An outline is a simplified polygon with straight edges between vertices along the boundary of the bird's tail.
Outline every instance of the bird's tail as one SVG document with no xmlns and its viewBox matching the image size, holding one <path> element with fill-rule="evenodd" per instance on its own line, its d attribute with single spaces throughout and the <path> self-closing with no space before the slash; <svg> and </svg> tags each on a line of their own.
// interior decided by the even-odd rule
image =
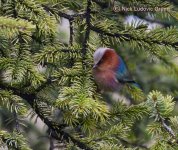
<svg viewBox="0 0 178 150">
<path fill-rule="evenodd" d="M 142 90 L 140 85 L 136 82 L 133 80 L 129 81 L 127 81 L 125 82 L 130 84 L 128 85 L 141 89 Z"/>
<path fill-rule="evenodd" d="M 142 90 L 140 85 L 134 81 L 133 80 L 131 81 L 127 81 L 126 84 L 128 90 L 131 95 L 132 98 L 137 101 L 143 101 L 145 98 L 145 94 L 143 92 L 143 90 Z"/>
<path fill-rule="evenodd" d="M 132 87 L 135 88 L 133 87 L 141 89 L 141 87 L 138 83 L 133 80 L 119 80 L 120 83 L 123 83 L 130 87 Z"/>
<path fill-rule="evenodd" d="M 136 87 L 141 89 L 140 85 L 136 82 L 133 80 L 127 80 L 129 81 L 125 81 L 125 83 L 131 86 Z"/>
</svg>

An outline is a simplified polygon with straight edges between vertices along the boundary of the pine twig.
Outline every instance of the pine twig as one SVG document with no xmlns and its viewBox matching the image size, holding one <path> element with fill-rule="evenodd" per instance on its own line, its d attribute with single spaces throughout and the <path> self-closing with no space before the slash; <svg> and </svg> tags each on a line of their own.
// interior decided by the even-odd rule
<svg viewBox="0 0 178 150">
<path fill-rule="evenodd" d="M 72 15 L 59 11 L 57 11 L 57 14 L 61 17 L 62 17 L 69 20 L 73 20 L 77 17 L 83 18 L 87 15 L 86 14 L 85 12 L 75 13 L 77 14 L 70 14 Z M 53 9 L 46 5 L 42 5 L 43 8 L 47 11 L 53 13 L 51 14 L 55 14 L 56 13 Z"/>
<path fill-rule="evenodd" d="M 99 28 L 92 25 L 90 28 L 92 30 L 96 32 L 97 33 L 112 37 L 121 38 L 121 37 L 124 38 L 125 42 L 126 41 L 134 40 L 139 41 L 137 40 L 142 41 L 151 45 L 155 43 L 156 44 L 160 45 L 171 46 L 175 48 L 178 48 L 178 42 L 172 43 L 171 43 L 164 41 L 159 41 L 152 39 L 154 40 L 149 40 L 145 38 L 137 38 L 133 36 L 130 34 L 125 33 L 123 34 L 117 33 L 113 33 L 106 31 L 103 30 Z"/>
<path fill-rule="evenodd" d="M 174 132 L 171 127 L 168 126 L 165 122 L 164 118 L 161 116 L 159 116 L 159 118 L 163 128 L 164 128 L 175 140 L 176 136 Z"/>
<path fill-rule="evenodd" d="M 158 120 L 161 124 L 163 128 L 164 129 L 165 129 L 170 136 L 175 140 L 176 140 L 177 143 L 178 139 L 177 141 L 176 136 L 174 132 L 171 127 L 170 127 L 165 123 L 165 119 L 163 118 L 159 112 L 158 108 L 156 107 L 158 107 L 156 103 L 155 108 L 158 116 Z"/>
<path fill-rule="evenodd" d="M 83 43 L 82 54 L 83 61 L 84 60 L 87 50 L 88 45 L 87 41 L 88 43 L 90 33 L 91 21 L 91 0 L 87 0 L 86 16 L 86 26 L 87 24 L 85 36 Z"/>
</svg>

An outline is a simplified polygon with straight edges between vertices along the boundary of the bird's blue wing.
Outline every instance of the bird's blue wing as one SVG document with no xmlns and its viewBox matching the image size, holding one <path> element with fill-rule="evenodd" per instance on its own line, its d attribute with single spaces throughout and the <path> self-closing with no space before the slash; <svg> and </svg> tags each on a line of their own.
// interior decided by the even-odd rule
<svg viewBox="0 0 178 150">
<path fill-rule="evenodd" d="M 116 76 L 117 80 L 121 83 L 130 83 L 130 85 L 134 85 L 132 86 L 136 87 L 140 88 L 139 84 L 136 83 L 133 79 L 129 72 L 125 63 L 121 57 L 120 56 L 118 57 L 120 64 L 119 64 L 116 72 Z"/>
<path fill-rule="evenodd" d="M 124 80 L 122 81 L 127 80 L 131 80 L 132 79 L 129 73 L 126 65 L 120 56 L 118 56 L 119 62 L 119 64 L 116 71 L 116 78 L 119 80 Z"/>
</svg>

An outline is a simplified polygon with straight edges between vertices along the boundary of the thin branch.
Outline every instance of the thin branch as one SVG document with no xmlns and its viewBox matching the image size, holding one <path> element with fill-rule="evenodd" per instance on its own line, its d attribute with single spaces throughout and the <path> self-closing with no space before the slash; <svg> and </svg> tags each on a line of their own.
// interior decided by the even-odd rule
<svg viewBox="0 0 178 150">
<path fill-rule="evenodd" d="M 50 147 L 49 150 L 54 150 L 54 142 L 52 137 L 50 135 L 49 139 L 50 143 Z"/>
<path fill-rule="evenodd" d="M 70 41 L 69 42 L 72 47 L 73 44 L 73 37 L 74 33 L 73 26 L 73 20 L 69 20 L 70 28 Z"/>
<path fill-rule="evenodd" d="M 71 14 L 64 13 L 60 11 L 55 12 L 52 7 L 51 9 L 50 7 L 46 5 L 42 5 L 43 8 L 47 11 L 53 13 L 51 14 L 56 14 L 56 12 L 59 16 L 69 20 L 74 20 L 74 18 L 79 17 L 84 18 L 86 14 L 87 13 L 83 12 L 74 14 L 69 15 Z"/>
<path fill-rule="evenodd" d="M 162 116 L 158 115 L 163 128 L 164 128 L 175 140 L 176 136 L 174 132 L 171 127 L 168 126 L 165 122 L 164 118 Z M 177 141 L 177 140 L 176 139 L 176 141 Z"/>
<path fill-rule="evenodd" d="M 13 113 L 15 121 L 15 128 L 17 132 L 20 132 L 19 124 L 18 119 L 17 113 L 14 111 Z"/>
<path fill-rule="evenodd" d="M 67 14 L 60 11 L 58 11 L 58 15 L 61 17 L 65 18 L 69 20 L 74 20 L 74 18 L 79 17 L 84 18 L 86 14 L 81 12 L 81 13 L 72 14 L 72 15 Z"/>
<path fill-rule="evenodd" d="M 53 9 L 53 8 L 48 7 L 50 6 L 42 5 L 43 8 L 47 11 L 53 14 L 56 14 L 57 12 L 57 15 L 64 18 L 69 20 L 73 20 L 78 17 L 81 18 L 85 18 L 86 16 L 86 12 L 81 12 L 73 14 L 68 14 L 58 10 L 57 11 L 56 13 Z M 94 14 L 95 13 L 99 13 L 96 11 L 92 11 L 90 12 Z"/>
<path fill-rule="evenodd" d="M 157 104 L 156 103 L 155 107 L 158 117 L 158 119 L 160 122 L 162 126 L 171 136 L 171 137 L 177 141 L 176 136 L 174 132 L 171 127 L 170 127 L 165 123 L 165 119 L 163 118 L 159 112 Z"/>
<path fill-rule="evenodd" d="M 89 39 L 90 34 L 91 22 L 91 0 L 87 0 L 86 16 L 86 22 L 87 28 L 86 26 L 86 31 L 83 43 L 82 53 L 82 57 L 84 61 L 85 57 L 87 51 L 88 43 L 87 43 Z"/>
<path fill-rule="evenodd" d="M 86 13 L 84 12 L 79 12 L 81 13 L 77 13 L 75 14 L 69 15 L 71 19 L 73 19 L 77 17 L 83 18 L 86 17 Z"/>
<path fill-rule="evenodd" d="M 13 7 L 12 5 L 12 8 L 14 8 L 13 11 L 13 17 L 16 18 L 18 17 L 18 14 L 16 10 L 16 3 L 18 3 L 14 0 L 12 2 Z"/>
</svg>

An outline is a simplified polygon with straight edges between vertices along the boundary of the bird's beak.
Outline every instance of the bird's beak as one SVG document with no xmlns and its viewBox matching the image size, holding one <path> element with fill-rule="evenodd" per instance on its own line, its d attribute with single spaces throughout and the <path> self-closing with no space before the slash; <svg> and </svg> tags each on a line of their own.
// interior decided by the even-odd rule
<svg viewBox="0 0 178 150">
<path fill-rule="evenodd" d="M 93 69 L 97 67 L 97 64 L 94 64 Z"/>
</svg>

